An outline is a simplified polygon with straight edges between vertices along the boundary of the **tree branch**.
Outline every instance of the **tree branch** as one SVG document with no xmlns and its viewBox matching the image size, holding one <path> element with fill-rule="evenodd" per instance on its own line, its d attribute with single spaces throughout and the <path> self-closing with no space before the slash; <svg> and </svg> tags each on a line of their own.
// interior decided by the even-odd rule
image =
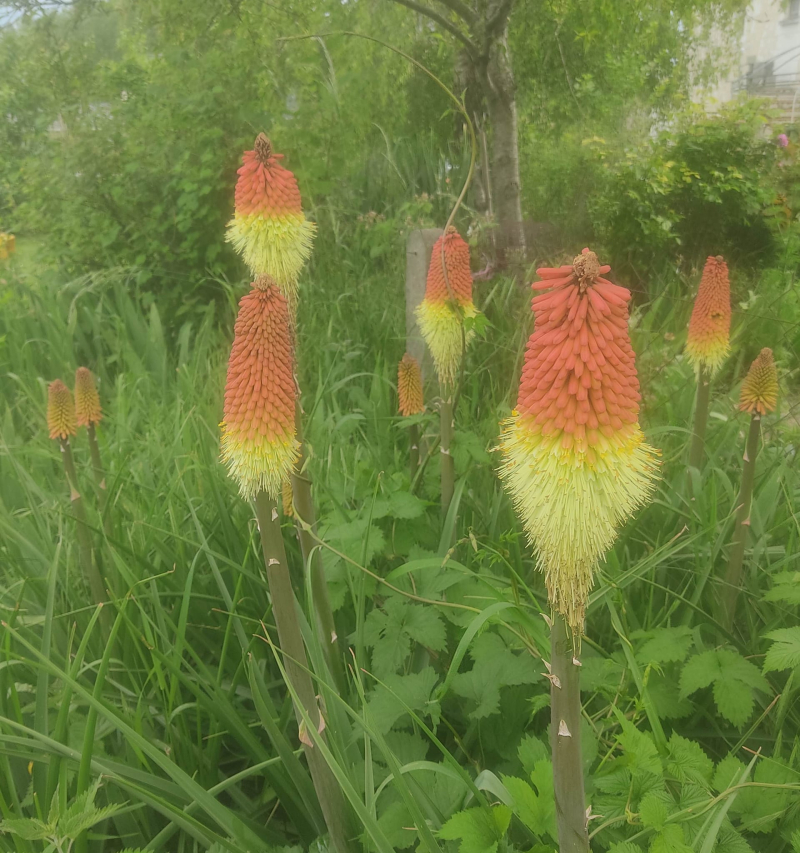
<svg viewBox="0 0 800 853">
<path fill-rule="evenodd" d="M 514 0 L 500 0 L 494 12 L 487 20 L 484 31 L 487 47 L 496 36 L 503 28 L 508 20 Z"/>
<path fill-rule="evenodd" d="M 465 21 L 470 28 L 475 28 L 479 21 L 478 15 L 461 0 L 437 0 Z"/>
<path fill-rule="evenodd" d="M 477 54 L 477 47 L 460 29 L 435 10 L 411 0 L 393 0 L 395 2 L 405 6 L 429 18 L 456 37 L 463 44 L 470 55 L 473 59 Z"/>
</svg>

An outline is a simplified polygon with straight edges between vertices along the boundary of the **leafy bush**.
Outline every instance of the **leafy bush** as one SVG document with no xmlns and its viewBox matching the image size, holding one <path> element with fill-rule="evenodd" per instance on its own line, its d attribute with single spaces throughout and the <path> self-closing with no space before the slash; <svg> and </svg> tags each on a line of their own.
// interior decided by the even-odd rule
<svg viewBox="0 0 800 853">
<path fill-rule="evenodd" d="M 673 264 L 676 253 L 688 264 L 695 264 L 709 254 L 721 253 L 737 263 L 753 264 L 775 253 L 774 234 L 762 214 L 776 197 L 775 170 L 777 146 L 763 134 L 766 118 L 760 102 L 749 101 L 728 106 L 717 116 L 709 116 L 693 107 L 674 125 L 643 144 L 629 149 L 620 160 L 609 159 L 607 178 L 603 186 L 590 200 L 590 209 L 598 236 L 604 241 L 616 266 L 631 268 L 644 275 Z"/>
</svg>

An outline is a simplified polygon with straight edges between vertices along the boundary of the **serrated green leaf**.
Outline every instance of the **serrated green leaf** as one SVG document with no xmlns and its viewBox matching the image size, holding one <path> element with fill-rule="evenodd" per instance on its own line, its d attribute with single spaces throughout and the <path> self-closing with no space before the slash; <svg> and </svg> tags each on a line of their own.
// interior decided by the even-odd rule
<svg viewBox="0 0 800 853">
<path fill-rule="evenodd" d="M 548 746 L 540 739 L 534 736 L 525 734 L 519 744 L 517 753 L 523 768 L 527 774 L 531 773 L 539 761 L 550 759 L 550 751 Z"/>
<path fill-rule="evenodd" d="M 59 821 L 57 829 L 60 837 L 75 839 L 82 832 L 86 830 L 119 812 L 123 808 L 123 804 L 113 804 L 100 808 L 90 808 L 79 814 L 71 815 L 67 817 L 66 813 Z"/>
<path fill-rule="evenodd" d="M 660 778 L 663 774 L 663 767 L 655 744 L 649 735 L 639 731 L 630 721 L 622 720 L 622 732 L 617 736 L 619 743 L 623 750 L 626 764 L 634 775 L 641 772 L 649 773 Z"/>
<path fill-rule="evenodd" d="M 438 681 L 438 676 L 432 667 L 427 667 L 420 672 L 407 675 L 391 675 L 383 679 L 386 686 L 378 685 L 373 690 L 368 702 L 372 723 L 379 732 L 386 733 L 400 721 L 408 716 L 406 710 L 397 700 L 391 691 L 401 696 L 410 708 L 424 716 L 431 716 L 438 723 L 439 705 L 431 700 L 431 694 Z"/>
<path fill-rule="evenodd" d="M 741 775 L 745 769 L 745 765 L 733 755 L 728 755 L 717 765 L 712 782 L 714 790 L 720 793 L 728 789 Z"/>
<path fill-rule="evenodd" d="M 705 753 L 700 745 L 673 732 L 667 744 L 668 753 L 667 772 L 676 779 L 682 782 L 693 781 L 702 785 L 709 785 L 714 769 L 713 761 Z"/>
<path fill-rule="evenodd" d="M 394 518 L 412 520 L 423 515 L 425 508 L 424 502 L 414 495 L 407 492 L 401 492 L 399 491 L 392 494 L 389 501 L 388 515 Z"/>
<path fill-rule="evenodd" d="M 665 826 L 662 830 L 653 840 L 649 848 L 649 853 L 693 853 L 692 848 L 687 845 L 682 827 L 675 824 L 670 824 Z"/>
<path fill-rule="evenodd" d="M 368 614 L 364 627 L 364 640 L 367 647 L 372 649 L 372 667 L 377 677 L 384 679 L 401 667 L 410 654 L 413 641 L 437 651 L 444 650 L 446 643 L 446 631 L 441 616 L 433 609 L 416 604 L 398 596 L 387 598 L 382 608 L 375 608 Z"/>
<path fill-rule="evenodd" d="M 707 651 L 694 656 L 683 667 L 680 678 L 680 694 L 682 698 L 686 698 L 698 690 L 709 686 L 720 677 L 720 667 L 715 651 Z"/>
<path fill-rule="evenodd" d="M 643 853 L 642 848 L 633 842 L 623 841 L 612 845 L 609 849 L 608 853 Z"/>
<path fill-rule="evenodd" d="M 53 830 L 41 821 L 36 819 L 22 818 L 10 819 L 0 822 L 0 832 L 4 832 L 11 833 L 25 840 L 42 840 L 47 838 L 53 834 Z"/>
<path fill-rule="evenodd" d="M 649 637 L 636 653 L 637 660 L 646 665 L 652 663 L 682 662 L 686 657 L 693 643 L 693 639 L 691 629 L 685 626 L 661 628 L 648 632 Z"/>
<path fill-rule="evenodd" d="M 639 804 L 639 816 L 641 821 L 644 826 L 660 830 L 663 828 L 671 812 L 670 806 L 667 797 L 656 792 L 650 792 L 642 798 Z"/>
<path fill-rule="evenodd" d="M 779 670 L 800 666 L 800 627 L 794 627 L 776 630 L 766 634 L 766 638 L 773 641 L 765 657 L 763 668 L 764 672 Z"/>
<path fill-rule="evenodd" d="M 745 724 L 752 714 L 755 702 L 752 688 L 734 679 L 728 680 L 722 678 L 715 681 L 713 687 L 714 700 L 721 715 L 731 722 L 735 727 L 740 728 Z"/>
<path fill-rule="evenodd" d="M 472 808 L 455 814 L 444 824 L 439 832 L 441 838 L 460 842 L 459 849 L 460 853 L 494 853 L 505 834 L 511 818 L 511 809 L 502 805 L 497 805 L 488 810 L 480 808 Z"/>
</svg>

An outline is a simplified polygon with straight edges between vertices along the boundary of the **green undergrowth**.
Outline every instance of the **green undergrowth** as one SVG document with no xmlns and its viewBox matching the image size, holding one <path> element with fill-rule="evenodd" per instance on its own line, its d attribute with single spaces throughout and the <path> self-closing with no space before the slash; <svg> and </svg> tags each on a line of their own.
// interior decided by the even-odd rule
<svg viewBox="0 0 800 853">
<path fill-rule="evenodd" d="M 113 270 L 70 281 L 9 266 L 0 277 L 0 612 L 4 625 L 0 641 L 0 851 L 167 851 L 324 850 L 328 848 L 278 658 L 264 638 L 274 627 L 252 511 L 240 498 L 217 457 L 225 367 L 240 286 L 209 282 L 219 298 L 183 322 L 161 315 L 152 297 L 138 294 L 136 270 Z M 341 698 L 332 691 L 312 619 L 303 625 L 324 710 L 330 762 L 359 819 L 363 849 L 551 852 L 556 845 L 548 728 L 549 710 L 547 603 L 541 576 L 494 471 L 498 423 L 511 413 L 530 316 L 527 290 L 502 277 L 476 285 L 476 300 L 489 321 L 467 358 L 455 425 L 456 511 L 440 519 L 435 388 L 429 387 L 422 425 L 424 472 L 413 485 L 408 474 L 408 423 L 396 415 L 395 369 L 404 347 L 401 244 L 367 261 L 320 262 L 303 286 L 298 353 L 322 555 L 349 668 L 349 693 Z M 593 849 L 618 853 L 800 852 L 800 705 L 796 686 L 800 661 L 800 477 L 797 470 L 797 370 L 791 300 L 777 283 L 736 282 L 732 356 L 714 383 L 705 468 L 689 502 L 684 459 L 694 395 L 694 377 L 682 354 L 692 284 L 666 277 L 635 303 L 631 326 L 643 390 L 642 426 L 662 453 L 663 470 L 655 501 L 626 526 L 597 576 L 582 651 L 583 743 Z M 99 514 L 85 433 L 72 441 L 94 540 L 114 601 L 106 628 L 84 587 L 58 447 L 45 433 L 46 384 L 83 364 L 98 376 L 105 417 L 98 429 L 109 491 L 107 533 Z M 782 374 L 781 411 L 764 419 L 740 612 L 729 634 L 715 614 L 730 533 L 747 421 L 734 407 L 743 373 L 761 346 L 773 346 Z M 311 590 L 291 523 L 283 528 L 298 596 L 308 614 Z M 776 313 L 766 291 L 784 300 Z"/>
</svg>

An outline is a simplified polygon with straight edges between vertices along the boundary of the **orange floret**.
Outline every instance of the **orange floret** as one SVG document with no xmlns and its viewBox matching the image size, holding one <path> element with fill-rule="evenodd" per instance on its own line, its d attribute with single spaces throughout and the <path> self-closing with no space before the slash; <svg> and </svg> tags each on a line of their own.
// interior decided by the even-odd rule
<svg viewBox="0 0 800 853">
<path fill-rule="evenodd" d="M 613 543 L 618 527 L 652 494 L 657 470 L 656 451 L 645 443 L 638 421 L 640 394 L 634 354 L 628 335 L 628 291 L 603 277 L 611 268 L 600 264 L 595 254 L 586 249 L 570 265 L 536 270 L 542 280 L 532 286 L 534 290 L 548 290 L 532 299 L 536 327 L 527 344 L 516 411 L 503 425 L 501 477 L 508 488 L 545 576 L 550 601 L 576 634 L 582 633 L 585 610 L 596 564 Z"/>
<path fill-rule="evenodd" d="M 102 419 L 102 412 L 98 393 L 92 373 L 85 367 L 78 367 L 75 376 L 75 409 L 78 426 L 87 426 L 99 423 Z"/>
<path fill-rule="evenodd" d="M 717 372 L 729 353 L 729 342 L 731 315 L 730 290 L 728 268 L 722 256 L 709 257 L 706 261 L 690 321 L 686 347 L 687 355 L 697 371 L 704 367 L 713 375 Z"/>
<path fill-rule="evenodd" d="M 777 403 L 778 385 L 778 375 L 771 348 L 764 348 L 753 362 L 741 387 L 739 409 L 748 412 L 762 415 L 774 411 Z"/>
<path fill-rule="evenodd" d="M 398 366 L 398 392 L 400 413 L 405 417 L 424 412 L 423 390 L 421 372 L 417 360 L 408 353 L 405 353 Z"/>
<path fill-rule="evenodd" d="M 50 438 L 55 439 L 66 439 L 76 434 L 77 427 L 75 409 L 70 391 L 62 381 L 57 379 L 48 385 L 48 395 L 47 420 Z"/>
<path fill-rule="evenodd" d="M 254 287 L 240 302 L 226 382 L 222 431 L 222 456 L 243 497 L 251 500 L 261 489 L 276 499 L 281 490 L 281 485 L 289 476 L 298 453 L 294 419 L 296 391 L 292 342 L 288 303 L 275 284 L 265 286 L 261 281 L 262 289 Z"/>
<path fill-rule="evenodd" d="M 424 299 L 415 310 L 421 333 L 432 355 L 439 380 L 443 385 L 452 385 L 455 380 L 463 349 L 470 343 L 474 335 L 473 331 L 462 331 L 465 318 L 475 317 L 477 312 L 472 300 L 472 278 L 470 266 L 469 247 L 454 227 L 450 226 L 434 245 L 429 268 Z"/>
</svg>

